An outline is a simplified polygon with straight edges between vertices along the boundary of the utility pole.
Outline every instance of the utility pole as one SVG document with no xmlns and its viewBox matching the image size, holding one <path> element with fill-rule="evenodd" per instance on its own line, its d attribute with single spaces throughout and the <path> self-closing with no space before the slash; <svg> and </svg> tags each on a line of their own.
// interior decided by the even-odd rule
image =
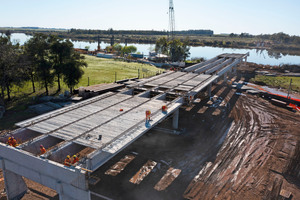
<svg viewBox="0 0 300 200">
<path fill-rule="evenodd" d="M 169 0 L 169 34 L 172 41 L 174 39 L 175 23 L 174 9 L 173 0 Z"/>
</svg>

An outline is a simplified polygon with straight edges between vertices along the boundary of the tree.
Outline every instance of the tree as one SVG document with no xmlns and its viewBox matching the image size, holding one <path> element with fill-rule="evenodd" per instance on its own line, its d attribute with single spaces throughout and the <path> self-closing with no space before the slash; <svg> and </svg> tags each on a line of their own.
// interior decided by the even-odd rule
<svg viewBox="0 0 300 200">
<path fill-rule="evenodd" d="M 114 44 L 112 48 L 113 48 L 113 50 L 117 52 L 117 55 L 120 55 L 121 52 L 123 47 L 121 47 L 123 46 L 118 43 L 117 43 L 115 44 Z"/>
<path fill-rule="evenodd" d="M 163 54 L 167 54 L 168 56 L 169 52 L 169 45 L 168 41 L 166 37 L 163 37 L 161 38 L 156 41 L 155 50 L 158 53 Z"/>
<path fill-rule="evenodd" d="M 51 60 L 50 53 L 50 48 L 51 38 L 46 35 L 39 33 L 37 33 L 30 39 L 28 41 L 25 45 L 26 52 L 28 53 L 29 57 L 34 69 L 34 75 L 36 75 L 37 80 L 41 82 L 43 85 L 46 91 L 46 95 L 49 95 L 49 91 L 48 88 L 53 84 L 53 80 L 52 63 L 49 61 Z"/>
<path fill-rule="evenodd" d="M 50 58 L 51 58 L 52 66 L 55 72 L 57 78 L 58 90 L 59 92 L 61 89 L 60 80 L 63 69 L 64 63 L 70 58 L 73 47 L 73 44 L 68 40 L 63 40 L 54 36 L 51 36 L 50 53 L 51 53 Z"/>
<path fill-rule="evenodd" d="M 10 96 L 12 86 L 15 85 L 21 86 L 21 84 L 25 81 L 27 77 L 26 76 L 24 65 L 25 64 L 22 59 L 22 55 L 18 44 L 14 45 L 12 43 L 10 40 L 10 35 L 5 35 L 7 36 L 0 36 L 0 73 L 1 93 L 1 98 L 3 101 L 4 97 L 4 92 L 6 89 L 7 99 L 9 102 L 11 99 L 11 94 Z"/>
<path fill-rule="evenodd" d="M 133 53 L 137 51 L 137 48 L 135 46 L 131 45 L 129 46 L 125 46 L 122 48 L 122 52 L 123 56 L 124 54 L 128 54 Z"/>
<path fill-rule="evenodd" d="M 87 67 L 87 63 L 84 60 L 84 56 L 82 56 L 78 53 L 74 51 L 72 51 L 72 53 L 69 59 L 64 65 L 62 73 L 63 73 L 63 79 L 66 84 L 69 88 L 71 94 L 73 91 L 74 86 L 78 84 L 80 79 L 84 73 L 82 69 L 82 67 Z"/>
<path fill-rule="evenodd" d="M 171 59 L 173 62 L 180 61 L 185 61 L 187 57 L 188 57 L 190 53 L 189 54 L 190 47 L 188 47 L 188 43 L 187 41 L 181 42 L 179 39 L 175 39 L 169 42 L 169 46 L 170 50 L 169 49 Z"/>
<path fill-rule="evenodd" d="M 165 54 L 170 56 L 170 57 L 173 62 L 186 60 L 186 59 L 190 54 L 189 50 L 190 50 L 189 44 L 189 40 L 187 39 L 182 42 L 178 39 L 176 39 L 169 41 L 164 37 L 157 40 L 155 48 L 156 52 L 159 53 Z"/>
</svg>

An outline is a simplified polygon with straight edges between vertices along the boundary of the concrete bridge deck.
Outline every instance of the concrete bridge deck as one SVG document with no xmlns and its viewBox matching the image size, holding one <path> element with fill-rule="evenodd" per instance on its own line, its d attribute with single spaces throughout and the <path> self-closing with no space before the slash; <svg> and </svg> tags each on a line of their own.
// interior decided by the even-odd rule
<svg viewBox="0 0 300 200">
<path fill-rule="evenodd" d="M 173 114 L 173 127 L 178 129 L 178 121 L 179 109 L 185 101 L 187 96 L 194 96 L 206 88 L 210 89 L 212 83 L 230 71 L 245 58 L 248 54 L 223 54 L 207 61 L 187 68 L 180 72 L 171 71 L 154 77 L 137 81 L 128 85 L 127 88 L 117 93 L 109 92 L 65 108 L 60 109 L 22 122 L 15 124 L 21 128 L 12 133 L 16 138 L 21 140 L 22 144 L 16 148 L 9 147 L 5 143 L 10 135 L 0 138 L 0 160 L 0 166 L 8 176 L 18 178 L 10 178 L 18 181 L 22 186 L 22 181 L 19 176 L 23 176 L 56 190 L 60 195 L 62 199 L 89 199 L 90 195 L 85 177 L 86 169 L 94 171 L 149 130 L 169 116 Z M 66 167 L 62 163 L 66 156 L 75 154 L 79 152 L 84 152 L 79 163 L 73 167 Z M 11 185 L 6 177 L 8 197 L 12 198 L 21 194 L 26 187 L 15 188 Z M 152 114 L 152 119 L 149 123 L 145 123 L 145 110 L 150 110 Z M 43 155 L 39 155 L 39 144 L 44 145 L 48 152 Z M 163 113 L 160 107 L 167 105 L 168 111 Z M 73 178 L 64 179 L 61 177 L 71 173 Z M 41 166 L 46 167 L 41 170 Z"/>
</svg>

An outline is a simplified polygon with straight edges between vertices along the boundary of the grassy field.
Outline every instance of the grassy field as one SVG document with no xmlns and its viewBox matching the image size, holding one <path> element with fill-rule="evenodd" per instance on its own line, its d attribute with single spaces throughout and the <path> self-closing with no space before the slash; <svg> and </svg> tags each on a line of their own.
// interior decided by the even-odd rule
<svg viewBox="0 0 300 200">
<path fill-rule="evenodd" d="M 118 80 L 122 80 L 124 79 L 138 77 L 138 73 L 140 74 L 140 78 L 145 77 L 154 76 L 157 72 L 161 72 L 164 70 L 159 68 L 145 64 L 136 63 L 132 63 L 121 61 L 117 61 L 110 59 L 97 58 L 97 57 L 86 55 L 85 57 L 87 64 L 88 62 L 88 67 L 84 69 L 85 73 L 80 82 L 77 86 L 86 86 L 88 83 L 88 76 L 90 80 L 90 85 L 102 83 L 110 83 L 115 81 L 115 74 Z"/>
<path fill-rule="evenodd" d="M 104 59 L 86 55 L 85 59 L 89 67 L 83 69 L 85 73 L 79 83 L 75 88 L 88 85 L 88 76 L 89 78 L 89 84 L 91 85 L 103 83 L 110 83 L 115 81 L 115 75 L 117 75 L 117 80 L 122 80 L 122 79 L 138 77 L 138 72 L 140 72 L 140 78 L 145 77 L 154 76 L 157 72 L 161 72 L 165 70 L 156 67 L 144 64 L 136 63 L 130 63 L 121 61 L 117 61 L 110 59 Z M 6 104 L 7 110 L 4 117 L 0 121 L 0 131 L 6 129 L 12 129 L 16 127 L 12 126 L 17 122 L 27 119 L 36 115 L 36 114 L 27 110 L 28 106 L 37 103 L 36 96 L 44 95 L 45 90 L 42 86 L 35 82 L 37 92 L 32 93 L 32 89 L 31 82 L 27 82 L 21 87 L 16 87 L 12 88 L 12 101 Z M 52 87 L 48 90 L 51 95 L 57 95 L 57 85 L 55 82 Z M 66 85 L 62 83 L 62 90 L 60 93 L 68 89 Z"/>
<path fill-rule="evenodd" d="M 254 77 L 256 78 L 251 79 L 251 82 L 263 84 L 274 87 L 279 88 L 283 88 L 288 89 L 290 84 L 290 80 L 292 79 L 292 85 L 291 90 L 295 91 L 300 92 L 300 77 L 282 77 L 284 76 L 274 77 L 259 75 L 258 75 Z"/>
<path fill-rule="evenodd" d="M 79 83 L 75 88 L 82 86 L 88 86 L 88 78 L 89 80 L 89 85 L 114 82 L 116 78 L 116 80 L 122 80 L 127 78 L 131 78 L 138 77 L 138 73 L 140 76 L 140 78 L 154 76 L 156 73 L 164 71 L 163 69 L 153 66 L 145 64 L 130 62 L 118 61 L 111 59 L 98 58 L 94 56 L 85 55 L 85 60 L 89 67 L 83 68 L 84 74 Z M 31 82 L 27 82 L 21 87 L 13 87 L 11 94 L 14 100 L 22 98 L 29 96 L 33 96 L 42 95 L 45 91 L 42 85 L 36 82 L 37 89 L 37 93 L 32 93 L 32 87 Z M 52 95 L 56 93 L 57 85 L 55 81 L 52 86 L 49 90 Z M 61 82 L 62 92 L 69 89 L 65 84 Z"/>
</svg>

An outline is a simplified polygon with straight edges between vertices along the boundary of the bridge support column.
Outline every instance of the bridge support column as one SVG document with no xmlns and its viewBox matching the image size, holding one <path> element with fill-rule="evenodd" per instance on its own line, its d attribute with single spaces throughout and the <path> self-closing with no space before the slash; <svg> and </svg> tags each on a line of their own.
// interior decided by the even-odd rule
<svg viewBox="0 0 300 200">
<path fill-rule="evenodd" d="M 28 189 L 26 184 L 22 177 L 22 176 L 16 174 L 10 171 L 4 169 L 3 172 L 4 179 L 7 198 L 8 200 L 15 199 L 21 199 L 26 193 Z"/>
<path fill-rule="evenodd" d="M 173 124 L 172 122 L 173 129 L 178 129 L 179 115 L 179 109 L 178 109 L 174 112 L 173 117 Z"/>
<path fill-rule="evenodd" d="M 208 86 L 208 96 L 211 97 L 211 94 L 212 84 L 211 82 Z"/>
</svg>

